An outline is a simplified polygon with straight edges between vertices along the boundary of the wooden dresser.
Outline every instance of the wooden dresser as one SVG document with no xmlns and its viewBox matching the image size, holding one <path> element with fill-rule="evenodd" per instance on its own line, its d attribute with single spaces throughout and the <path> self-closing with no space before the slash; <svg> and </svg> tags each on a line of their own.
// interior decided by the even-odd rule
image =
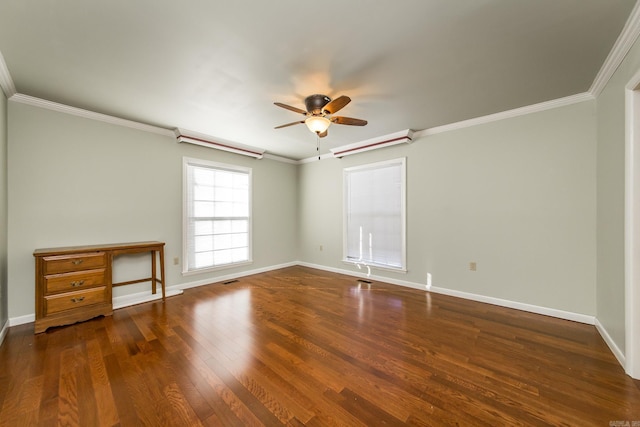
<svg viewBox="0 0 640 427">
<path fill-rule="evenodd" d="M 164 269 L 164 242 L 135 242 L 127 243 L 42 249 L 34 250 L 36 291 L 35 306 L 36 310 L 35 333 L 44 332 L 48 327 L 65 325 L 103 315 L 111 315 L 113 311 L 112 296 L 112 287 L 148 281 L 152 282 L 152 292 L 156 294 L 156 282 L 162 283 L 162 297 L 165 298 Z M 151 277 L 120 283 L 112 283 L 112 268 L 114 256 L 124 254 L 140 252 L 151 252 Z M 160 256 L 161 279 L 156 278 L 156 254 Z"/>
</svg>

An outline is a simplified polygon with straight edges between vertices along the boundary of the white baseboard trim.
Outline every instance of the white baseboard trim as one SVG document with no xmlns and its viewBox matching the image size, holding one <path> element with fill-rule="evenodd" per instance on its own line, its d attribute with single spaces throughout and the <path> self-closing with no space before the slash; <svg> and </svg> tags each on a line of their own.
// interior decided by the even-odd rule
<svg viewBox="0 0 640 427">
<path fill-rule="evenodd" d="M 607 345 L 623 368 L 625 368 L 626 364 L 626 358 L 623 351 L 620 350 L 620 349 L 611 337 L 604 326 L 600 322 L 596 317 L 595 322 L 595 326 L 598 331 Z"/>
<path fill-rule="evenodd" d="M 35 313 L 30 314 L 11 318 L 9 318 L 9 326 L 11 327 L 28 323 L 36 321 L 35 320 Z"/>
<path fill-rule="evenodd" d="M 8 331 L 9 325 L 9 319 L 7 319 L 7 320 L 2 327 L 2 328 L 0 331 L 0 346 L 1 346 Z"/>
<path fill-rule="evenodd" d="M 174 287 L 178 288 L 183 290 L 201 286 L 233 280 L 247 276 L 271 271 L 294 266 L 299 265 L 299 262 L 290 262 L 251 270 L 210 278 L 204 279 L 176 285 Z"/>
<path fill-rule="evenodd" d="M 150 290 L 133 294 L 119 296 L 113 298 L 113 309 L 117 309 L 135 305 L 143 303 L 162 299 L 162 295 L 160 291 L 153 295 Z M 165 289 L 165 296 L 166 298 L 182 294 L 184 292 L 180 289 L 172 289 L 175 287 L 169 287 Z"/>
<path fill-rule="evenodd" d="M 332 272 L 356 277 L 361 278 L 374 280 L 411 288 L 425 291 L 427 290 L 426 285 L 394 278 L 379 276 L 372 274 L 368 276 L 363 271 L 365 270 L 348 270 L 304 262 L 297 262 L 297 265 L 305 267 L 317 269 Z"/>
<path fill-rule="evenodd" d="M 161 299 L 162 297 L 161 293 L 153 294 L 149 291 L 117 297 L 113 297 L 113 308 L 115 309 L 122 308 L 142 303 Z M 15 317 L 9 319 L 8 323 L 10 327 L 16 326 L 28 323 L 35 322 L 35 313 L 31 314 Z M 166 297 L 178 295 L 182 293 L 182 289 L 166 289 Z"/>
<path fill-rule="evenodd" d="M 294 266 L 302 266 L 351 276 L 373 280 L 428 292 L 436 293 L 490 304 L 587 324 L 594 325 L 620 364 L 625 368 L 626 364 L 624 352 L 620 350 L 603 325 L 593 316 L 517 302 L 438 287 L 427 288 L 425 284 L 375 275 L 367 275 L 360 271 L 354 271 L 298 261 L 291 262 L 242 272 L 175 285 L 166 288 L 166 298 L 182 294 L 185 289 L 232 280 L 247 276 L 271 271 Z M 113 298 L 113 308 L 117 309 L 161 299 L 161 293 L 153 294 L 149 291 Z M 0 332 L 0 346 L 2 344 L 9 327 L 35 322 L 35 313 L 7 319 Z"/>
<path fill-rule="evenodd" d="M 298 265 L 297 261 L 281 264 L 223 276 L 170 286 L 165 289 L 166 297 L 172 297 L 183 293 L 183 290 L 199 286 L 231 280 L 246 276 Z M 113 298 L 113 309 L 118 309 L 147 302 L 161 299 L 161 293 L 153 294 L 149 291 L 120 296 Z M 35 322 L 35 313 L 11 318 L 8 319 L 8 327 L 16 326 L 32 322 Z"/>
<path fill-rule="evenodd" d="M 362 272 L 330 267 L 306 262 L 296 261 L 285 263 L 232 274 L 199 280 L 167 287 L 166 292 L 167 297 L 181 294 L 183 290 L 210 284 L 218 283 L 236 279 L 247 276 L 294 266 L 301 266 L 348 275 L 360 278 L 364 278 L 419 290 L 432 292 L 495 305 L 534 313 L 596 326 L 618 360 L 624 360 L 624 355 L 613 342 L 594 316 L 560 310 L 475 294 L 438 287 L 427 288 L 425 284 L 375 275 L 368 276 Z M 114 309 L 117 309 L 162 298 L 160 294 L 153 295 L 150 291 L 117 297 L 113 299 Z M 9 326 L 15 326 L 35 321 L 35 314 L 30 314 L 9 319 Z"/>
<path fill-rule="evenodd" d="M 411 288 L 475 301 L 524 311 L 553 317 L 591 325 L 595 325 L 595 316 L 587 315 L 523 303 L 492 297 L 480 295 L 433 286 L 428 290 L 426 284 L 412 282 L 380 276 L 370 275 L 369 279 Z M 358 271 L 352 271 L 303 262 L 299 262 L 298 265 L 357 277 L 366 278 L 366 274 L 361 273 Z"/>
<path fill-rule="evenodd" d="M 577 322 L 591 325 L 595 325 L 595 317 L 593 316 L 540 306 L 533 305 L 514 301 L 497 298 L 437 287 L 432 287 L 430 291 L 436 293 L 462 298 L 475 301 L 519 310 L 548 316 Z"/>
</svg>

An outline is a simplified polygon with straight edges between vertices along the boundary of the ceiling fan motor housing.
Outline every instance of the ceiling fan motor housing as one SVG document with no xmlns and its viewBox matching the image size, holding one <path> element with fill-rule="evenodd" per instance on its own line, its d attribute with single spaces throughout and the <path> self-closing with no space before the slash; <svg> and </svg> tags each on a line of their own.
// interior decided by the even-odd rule
<svg viewBox="0 0 640 427">
<path fill-rule="evenodd" d="M 322 110 L 324 106 L 328 104 L 332 100 L 328 96 L 319 94 L 309 95 L 305 100 L 305 105 L 308 112 L 313 115 L 318 115 L 322 114 Z"/>
</svg>

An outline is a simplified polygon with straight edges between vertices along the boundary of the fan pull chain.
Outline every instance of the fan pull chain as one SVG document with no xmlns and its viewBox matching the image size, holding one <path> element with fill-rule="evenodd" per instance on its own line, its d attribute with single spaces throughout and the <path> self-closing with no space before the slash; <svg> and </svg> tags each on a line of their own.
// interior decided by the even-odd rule
<svg viewBox="0 0 640 427">
<path fill-rule="evenodd" d="M 321 160 L 320 156 L 319 147 L 319 139 L 320 141 L 319 133 L 316 133 L 317 137 L 316 139 L 317 141 L 317 148 L 318 160 Z"/>
</svg>

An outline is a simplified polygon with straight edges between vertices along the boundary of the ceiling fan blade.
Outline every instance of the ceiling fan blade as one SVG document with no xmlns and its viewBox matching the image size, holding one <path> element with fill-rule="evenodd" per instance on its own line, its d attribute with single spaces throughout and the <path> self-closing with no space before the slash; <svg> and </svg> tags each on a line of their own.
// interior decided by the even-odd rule
<svg viewBox="0 0 640 427">
<path fill-rule="evenodd" d="M 332 117 L 331 120 L 334 123 L 344 125 L 363 126 L 367 125 L 368 122 L 365 120 L 355 118 L 351 118 L 347 117 L 338 116 L 336 117 Z"/>
<path fill-rule="evenodd" d="M 296 107 L 290 106 L 289 105 L 277 102 L 274 102 L 274 104 L 282 108 L 305 115 L 307 115 L 307 113 L 306 111 Z"/>
<path fill-rule="evenodd" d="M 328 134 L 328 130 L 323 131 L 325 132 L 319 133 L 318 132 L 318 136 L 321 138 L 323 138 L 327 136 Z"/>
<path fill-rule="evenodd" d="M 352 100 L 347 96 L 343 95 L 331 101 L 323 107 L 323 112 L 326 114 L 333 114 L 340 110 L 348 104 Z"/>
<path fill-rule="evenodd" d="M 286 124 L 275 127 L 274 128 L 274 129 L 278 129 L 294 125 L 298 124 L 302 124 L 306 122 L 304 121 L 295 121 L 297 122 L 293 122 Z"/>
</svg>

